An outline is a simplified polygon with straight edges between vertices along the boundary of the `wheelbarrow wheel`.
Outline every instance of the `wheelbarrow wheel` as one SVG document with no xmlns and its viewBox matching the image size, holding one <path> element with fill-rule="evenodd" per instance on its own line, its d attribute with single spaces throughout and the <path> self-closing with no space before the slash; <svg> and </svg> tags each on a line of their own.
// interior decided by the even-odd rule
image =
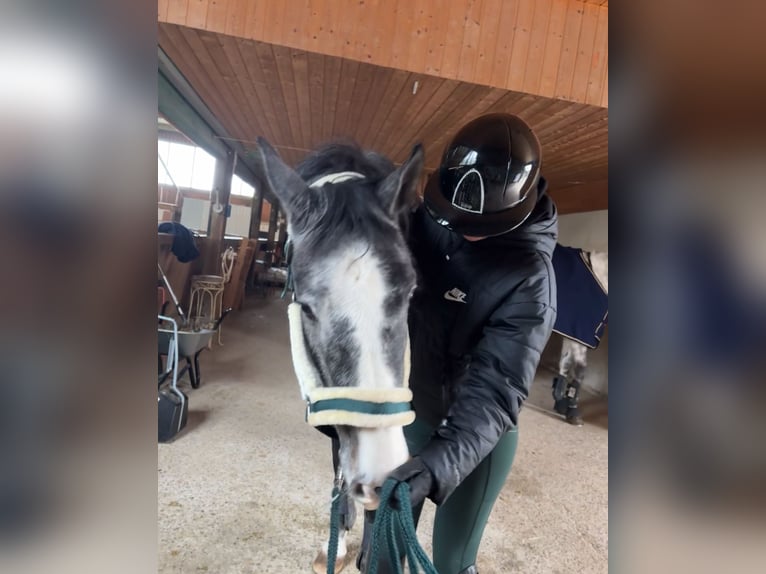
<svg viewBox="0 0 766 574">
<path fill-rule="evenodd" d="M 194 354 L 193 360 L 191 357 L 187 357 L 187 361 L 189 366 L 190 381 L 193 389 L 199 389 L 201 382 L 200 370 L 199 365 L 199 354 L 203 351 L 201 350 Z"/>
</svg>

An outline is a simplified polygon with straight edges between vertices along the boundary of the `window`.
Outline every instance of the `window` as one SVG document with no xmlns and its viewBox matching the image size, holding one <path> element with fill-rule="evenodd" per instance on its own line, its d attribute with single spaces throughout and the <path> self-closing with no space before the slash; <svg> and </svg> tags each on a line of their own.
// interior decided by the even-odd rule
<svg viewBox="0 0 766 574">
<path fill-rule="evenodd" d="M 212 191 L 215 166 L 216 162 L 215 158 L 200 148 L 195 146 L 161 140 L 158 140 L 158 184 L 172 185 L 172 181 L 162 164 L 164 162 L 175 184 L 180 187 L 191 188 L 206 191 Z"/>
<path fill-rule="evenodd" d="M 238 175 L 233 175 L 231 193 L 233 195 L 248 197 L 254 197 L 254 187 L 244 182 Z"/>
</svg>

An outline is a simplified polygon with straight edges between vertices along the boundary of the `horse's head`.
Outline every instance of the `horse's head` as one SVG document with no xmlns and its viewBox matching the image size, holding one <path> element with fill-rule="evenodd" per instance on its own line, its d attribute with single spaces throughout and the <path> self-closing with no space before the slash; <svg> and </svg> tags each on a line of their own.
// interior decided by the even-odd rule
<svg viewBox="0 0 766 574">
<path fill-rule="evenodd" d="M 380 156 L 349 146 L 333 146 L 308 157 L 296 171 L 286 165 L 266 141 L 258 140 L 263 182 L 279 200 L 286 215 L 292 248 L 291 269 L 296 298 L 290 310 L 293 359 L 304 397 L 310 402 L 308 421 L 316 426 L 334 425 L 339 435 L 341 468 L 354 496 L 369 509 L 378 505 L 375 490 L 390 471 L 407 460 L 408 452 L 401 427 L 415 418 L 408 405 L 411 397 L 406 380 L 409 367 L 409 343 L 407 333 L 407 309 L 416 279 L 411 257 L 398 222 L 413 200 L 423 161 L 422 147 L 416 146 L 408 160 L 398 169 Z"/>
</svg>

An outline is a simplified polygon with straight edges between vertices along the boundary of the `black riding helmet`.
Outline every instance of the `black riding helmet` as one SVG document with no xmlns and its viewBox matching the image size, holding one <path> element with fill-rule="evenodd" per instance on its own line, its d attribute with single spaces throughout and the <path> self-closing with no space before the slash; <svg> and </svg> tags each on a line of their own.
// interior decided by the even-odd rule
<svg viewBox="0 0 766 574">
<path fill-rule="evenodd" d="M 425 189 L 424 200 L 426 209 L 436 221 L 460 234 L 479 237 L 499 235 L 515 229 L 527 218 L 534 208 L 538 198 L 538 183 L 540 176 L 541 152 L 539 141 L 528 125 L 517 116 L 497 113 L 478 117 L 461 128 L 446 149 L 439 169 L 430 175 Z"/>
</svg>

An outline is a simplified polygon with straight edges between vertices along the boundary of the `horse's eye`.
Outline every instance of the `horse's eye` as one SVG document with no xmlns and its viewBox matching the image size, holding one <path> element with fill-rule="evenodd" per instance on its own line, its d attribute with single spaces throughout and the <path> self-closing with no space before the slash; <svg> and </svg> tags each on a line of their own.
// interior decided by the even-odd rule
<svg viewBox="0 0 766 574">
<path fill-rule="evenodd" d="M 310 306 L 304 303 L 301 303 L 301 307 L 304 314 L 308 319 L 312 321 L 316 321 L 317 319 L 315 314 Z"/>
</svg>

